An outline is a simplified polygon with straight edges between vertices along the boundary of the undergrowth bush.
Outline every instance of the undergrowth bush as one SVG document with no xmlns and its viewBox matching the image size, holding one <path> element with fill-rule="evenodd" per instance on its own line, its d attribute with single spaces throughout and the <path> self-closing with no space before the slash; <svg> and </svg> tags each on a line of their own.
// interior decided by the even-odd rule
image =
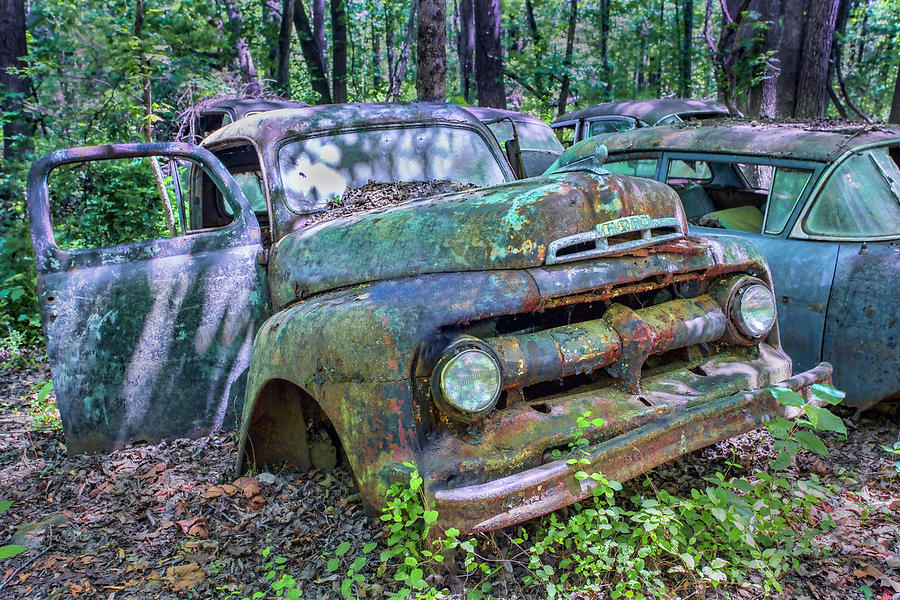
<svg viewBox="0 0 900 600">
<path fill-rule="evenodd" d="M 554 599 L 574 597 L 647 598 L 672 598 L 695 594 L 699 588 L 740 587 L 752 579 L 767 593 L 781 591 L 781 576 L 798 566 L 798 557 L 814 551 L 813 539 L 833 525 L 826 512 L 813 509 L 829 493 L 816 476 L 793 481 L 781 474 L 801 448 L 825 455 L 828 451 L 816 432 L 831 431 L 847 434 L 842 421 L 822 405 L 838 404 L 844 394 L 828 386 L 814 385 L 809 400 L 788 388 L 770 388 L 778 403 L 798 410 L 797 419 L 773 418 L 765 426 L 775 440 L 776 457 L 767 468 L 738 478 L 730 473 L 741 466 L 729 461 L 726 472 L 716 471 L 682 498 L 656 486 L 648 475 L 629 498 L 620 497 L 624 486 L 590 469 L 587 432 L 605 424 L 587 412 L 580 417 L 566 458 L 574 477 L 593 489 L 590 498 L 512 530 L 463 537 L 456 529 L 438 530 L 438 513 L 427 506 L 422 477 L 413 463 L 405 463 L 409 480 L 393 484 L 381 517 L 387 532 L 375 576 L 386 574 L 396 582 L 391 599 L 434 599 L 450 594 L 429 584 L 429 574 L 454 572 L 453 585 L 469 600 L 516 596 Z M 368 568 L 376 542 L 357 548 L 345 540 L 331 553 L 325 553 L 328 571 L 343 573 L 339 594 L 346 599 L 362 597 L 374 572 Z M 270 596 L 301 598 L 295 579 L 283 572 L 285 559 L 269 559 Z"/>
</svg>

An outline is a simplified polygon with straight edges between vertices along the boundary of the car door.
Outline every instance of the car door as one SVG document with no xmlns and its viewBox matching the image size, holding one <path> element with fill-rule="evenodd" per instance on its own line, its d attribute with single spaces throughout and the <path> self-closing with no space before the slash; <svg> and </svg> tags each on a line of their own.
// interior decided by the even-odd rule
<svg viewBox="0 0 900 600">
<path fill-rule="evenodd" d="M 837 163 L 804 215 L 794 227 L 792 234 L 810 246 L 823 245 L 836 248 L 836 262 L 823 339 L 823 359 L 834 364 L 834 384 L 847 393 L 846 403 L 861 409 L 874 405 L 878 400 L 900 394 L 900 320 L 897 308 L 900 270 L 900 146 L 882 146 L 859 149 L 845 156 Z"/>
<path fill-rule="evenodd" d="M 730 156 L 681 153 L 666 154 L 660 169 L 662 180 L 674 186 L 679 195 L 688 194 L 683 199 L 685 206 L 708 207 L 703 210 L 697 209 L 696 217 L 702 218 L 704 210 L 718 211 L 725 200 L 738 207 L 741 193 L 750 198 L 759 192 L 746 178 L 739 165 L 774 168 L 765 208 L 760 213 L 759 232 L 727 231 L 720 228 L 691 225 L 691 232 L 712 238 L 734 236 L 751 240 L 763 251 L 772 275 L 773 288 L 778 302 L 778 320 L 782 346 L 792 359 L 794 372 L 809 370 L 822 360 L 822 343 L 828 302 L 839 248 L 838 244 L 816 243 L 793 239 L 786 234 L 809 195 L 811 186 L 822 169 L 821 165 L 799 161 Z M 805 173 L 801 185 L 781 185 L 780 173 Z M 776 218 L 774 207 L 778 198 L 786 199 L 786 206 Z M 778 220 L 777 225 L 769 226 L 768 222 Z M 785 198 L 783 190 L 790 190 Z"/>
<path fill-rule="evenodd" d="M 131 441 L 202 435 L 215 429 L 233 427 L 241 412 L 246 375 L 254 333 L 267 312 L 268 298 L 264 271 L 257 260 L 262 250 L 258 220 L 232 177 L 208 151 L 186 144 L 162 144 L 156 143 L 86 147 L 52 152 L 37 161 L 30 172 L 27 195 L 38 280 L 38 295 L 49 360 L 69 453 L 118 448 Z M 187 160 L 200 165 L 222 191 L 234 214 L 230 224 L 217 228 L 185 232 L 178 236 L 103 247 L 63 250 L 58 246 L 53 227 L 48 179 L 52 171 L 64 165 L 121 159 L 137 161 L 150 156 Z"/>
</svg>

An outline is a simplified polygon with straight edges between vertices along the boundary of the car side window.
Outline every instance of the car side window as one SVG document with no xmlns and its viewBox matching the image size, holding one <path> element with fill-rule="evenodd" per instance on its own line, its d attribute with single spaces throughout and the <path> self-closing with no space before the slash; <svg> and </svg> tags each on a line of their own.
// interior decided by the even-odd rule
<svg viewBox="0 0 900 600">
<path fill-rule="evenodd" d="M 231 174 L 248 200 L 255 213 L 259 215 L 263 215 L 267 214 L 267 207 L 263 181 L 261 173 L 258 169 L 244 172 L 235 172 Z M 233 212 L 230 206 L 223 202 L 223 210 L 226 215 L 232 216 Z"/>
<path fill-rule="evenodd" d="M 247 144 L 223 149 L 214 152 L 238 184 L 250 203 L 263 229 L 268 223 L 268 210 L 265 189 L 258 156 L 256 150 L 252 145 Z M 221 192 L 212 182 L 206 174 L 199 170 L 195 170 L 194 175 L 197 179 L 192 185 L 193 206 L 196 212 L 196 226 L 205 228 L 225 226 L 233 220 L 233 210 L 225 201 Z"/>
<path fill-rule="evenodd" d="M 563 126 L 554 127 L 554 132 L 557 138 L 564 147 L 570 147 L 575 141 L 576 124 L 574 123 L 562 125 Z"/>
<path fill-rule="evenodd" d="M 764 229 L 764 233 L 771 235 L 777 235 L 781 233 L 786 225 L 811 177 L 812 172 L 808 170 L 793 169 L 778 167 L 775 171 L 767 203 Z"/>
<path fill-rule="evenodd" d="M 816 198 L 802 226 L 807 234 L 850 238 L 900 236 L 900 167 L 886 148 L 875 148 L 854 155 L 842 162 L 832 173 Z"/>
<path fill-rule="evenodd" d="M 48 181 L 55 242 L 61 250 L 73 250 L 108 247 L 122 244 L 174 237 L 168 224 L 171 217 L 176 236 L 190 233 L 188 195 L 185 186 L 188 177 L 189 161 L 145 157 L 81 162 L 59 166 L 51 172 Z M 158 169 L 155 174 L 152 161 L 156 161 Z"/>
<path fill-rule="evenodd" d="M 612 162 L 607 162 L 602 166 L 611 172 L 631 176 L 649 178 L 653 178 L 656 174 L 658 159 L 629 159 Z"/>
<path fill-rule="evenodd" d="M 781 167 L 759 162 L 718 161 L 710 162 L 685 158 L 673 158 L 669 161 L 667 181 L 678 193 L 690 222 L 694 225 L 755 233 L 765 233 L 776 235 L 782 231 L 801 196 L 811 176 L 812 170 Z"/>
<path fill-rule="evenodd" d="M 697 182 L 705 182 L 712 179 L 712 173 L 707 162 L 700 160 L 678 159 L 672 159 L 669 163 L 667 177 L 667 183 L 673 183 L 673 180 L 689 180 Z"/>
<path fill-rule="evenodd" d="M 604 119 L 600 120 L 592 121 L 589 124 L 589 137 L 606 133 L 611 133 L 630 130 L 635 128 L 634 122 L 624 119 Z"/>
</svg>

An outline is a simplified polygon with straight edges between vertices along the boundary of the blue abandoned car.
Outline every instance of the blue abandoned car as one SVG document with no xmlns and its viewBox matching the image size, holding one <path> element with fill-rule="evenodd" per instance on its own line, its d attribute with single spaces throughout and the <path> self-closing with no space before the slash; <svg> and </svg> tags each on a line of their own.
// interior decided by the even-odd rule
<svg viewBox="0 0 900 600">
<path fill-rule="evenodd" d="M 567 145 L 601 134 L 647 127 L 729 116 L 729 111 L 725 106 L 708 101 L 693 99 L 649 99 L 623 102 L 606 102 L 587 108 L 567 113 L 556 118 L 550 125 L 560 140 Z"/>
<path fill-rule="evenodd" d="M 846 402 L 862 411 L 883 399 L 900 395 L 900 312 L 897 307 L 900 276 L 900 127 L 837 124 L 753 124 L 729 122 L 674 125 L 606 134 L 572 146 L 560 157 L 559 166 L 592 160 L 602 144 L 609 152 L 604 166 L 610 171 L 667 182 L 680 196 L 693 232 L 701 236 L 734 235 L 751 239 L 764 251 L 772 272 L 778 305 L 782 344 L 795 361 L 794 370 L 805 370 L 823 360 L 834 364 L 834 384 L 847 392 Z"/>
</svg>

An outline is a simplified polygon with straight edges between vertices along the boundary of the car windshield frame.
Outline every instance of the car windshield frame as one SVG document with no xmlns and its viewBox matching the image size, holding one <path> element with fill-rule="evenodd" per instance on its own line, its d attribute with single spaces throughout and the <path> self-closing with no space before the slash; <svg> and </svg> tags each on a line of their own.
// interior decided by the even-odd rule
<svg viewBox="0 0 900 600">
<path fill-rule="evenodd" d="M 309 131 L 280 139 L 274 146 L 274 170 L 273 175 L 277 176 L 277 193 L 283 206 L 291 213 L 297 215 L 307 215 L 321 212 L 324 208 L 303 209 L 290 202 L 287 196 L 287 188 L 284 181 L 282 166 L 282 150 L 288 145 L 318 138 L 383 131 L 387 130 L 437 128 L 465 130 L 480 137 L 493 158 L 505 180 L 494 185 L 515 181 L 515 176 L 492 132 L 484 124 L 480 127 L 462 123 L 438 121 L 418 121 L 349 127 L 338 129 Z"/>
</svg>

